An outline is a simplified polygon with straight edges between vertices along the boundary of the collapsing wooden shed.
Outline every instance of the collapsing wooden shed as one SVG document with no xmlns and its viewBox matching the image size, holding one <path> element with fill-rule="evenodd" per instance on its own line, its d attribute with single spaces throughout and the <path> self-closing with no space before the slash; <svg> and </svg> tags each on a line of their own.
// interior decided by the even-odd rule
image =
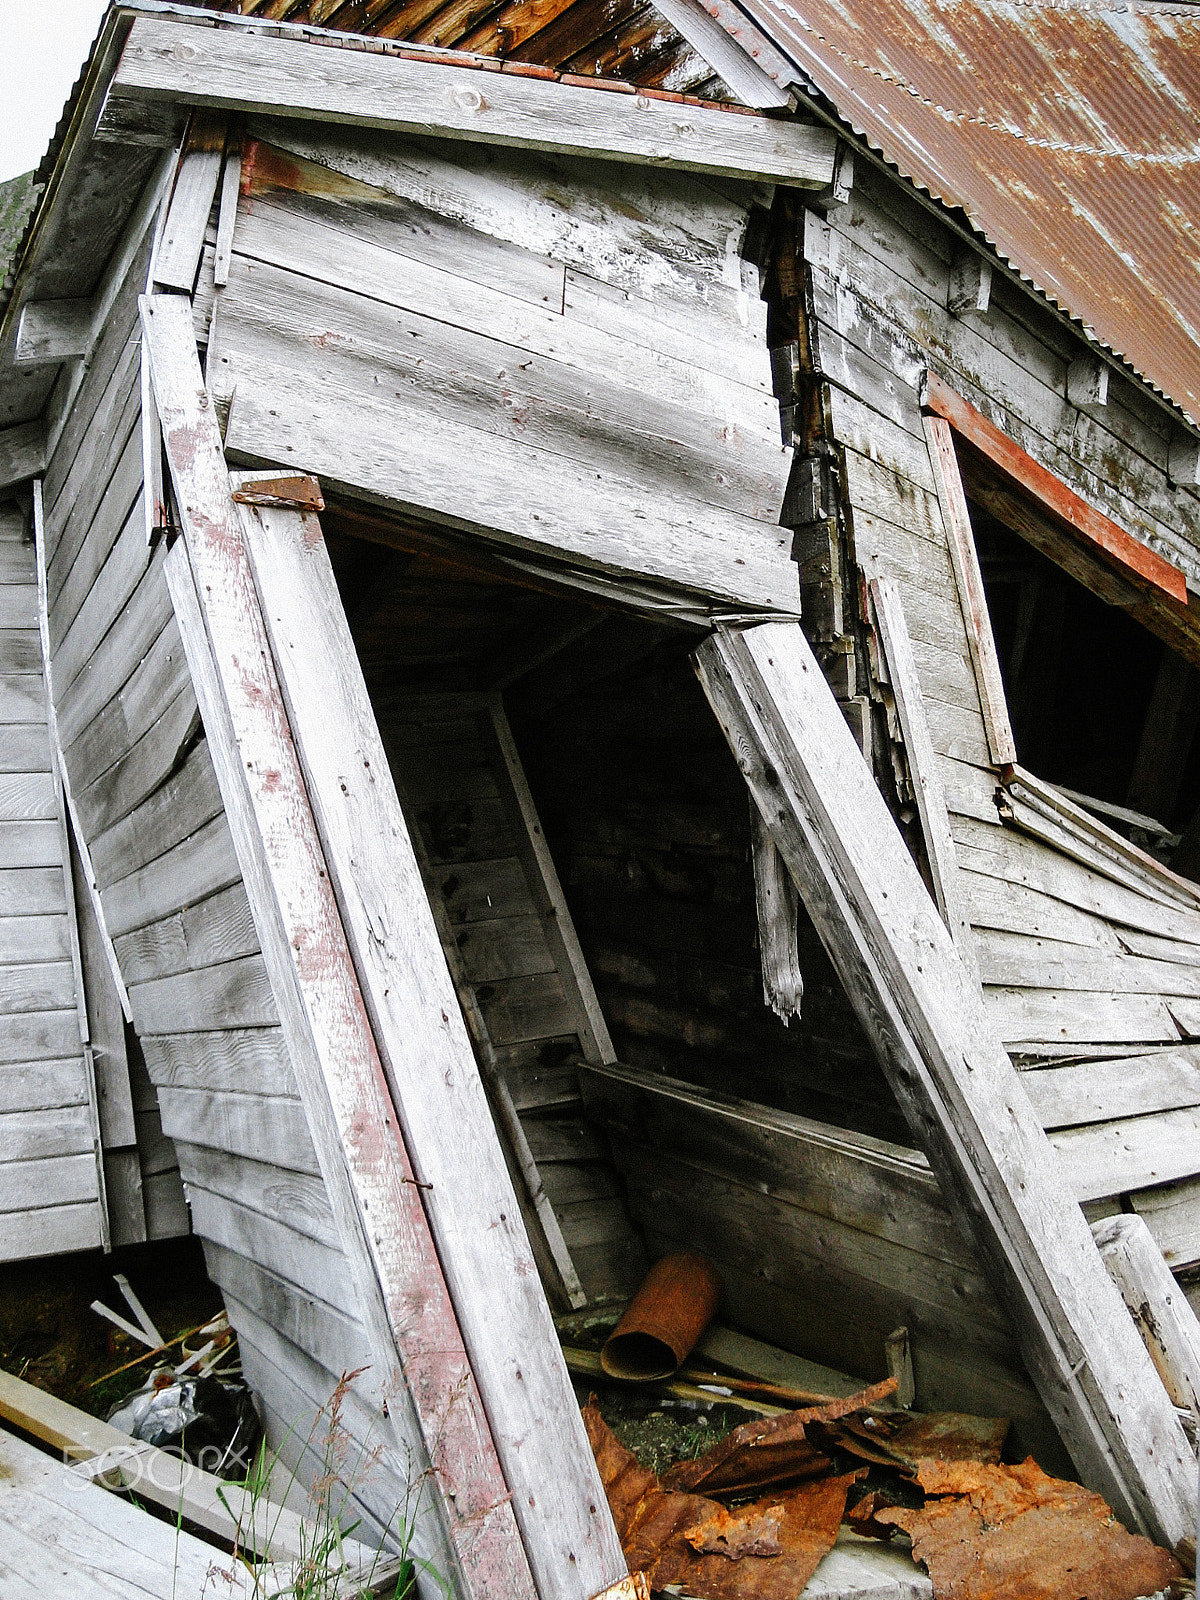
<svg viewBox="0 0 1200 1600">
<path fill-rule="evenodd" d="M 895 1327 L 907 1325 L 920 1404 L 1012 1415 L 1021 1446 L 1078 1471 L 1128 1522 L 1174 1547 L 1194 1534 L 1196 1457 L 1087 1224 L 1136 1211 L 1177 1273 L 1200 1265 L 1200 889 L 1193 881 L 1200 552 L 1194 346 L 1142 337 L 1094 298 L 1096 276 L 1130 269 L 1112 227 L 1089 234 L 1091 277 L 1051 272 L 1052 157 L 1028 178 L 1024 233 L 990 150 L 948 134 L 942 171 L 887 97 L 871 64 L 877 40 L 838 57 L 824 28 L 677 0 L 618 21 L 588 0 L 560 8 L 275 7 L 270 20 L 156 3 L 112 8 L 46 165 L 0 328 L 0 470 L 14 507 L 0 530 L 5 799 L 0 845 L 0 1242 L 7 1257 L 98 1245 L 141 1181 L 144 1235 L 185 1227 L 174 1162 L 273 1437 L 287 1453 L 344 1371 L 358 1369 L 349 1418 L 385 1455 L 361 1508 L 379 1538 L 407 1496 L 420 1551 L 466 1595 L 597 1596 L 626 1572 L 550 1317 L 628 1297 L 652 1257 L 691 1246 L 718 1262 L 729 1321 L 742 1331 L 873 1379 Z M 1187 25 L 1169 48 L 1139 13 L 1167 71 L 1187 76 Z M 1003 41 L 1009 11 L 991 2 L 956 8 Z M 1169 290 L 1149 270 L 1131 286 L 1152 315 Z M 153 1167 L 134 1111 L 174 1143 Z"/>
</svg>

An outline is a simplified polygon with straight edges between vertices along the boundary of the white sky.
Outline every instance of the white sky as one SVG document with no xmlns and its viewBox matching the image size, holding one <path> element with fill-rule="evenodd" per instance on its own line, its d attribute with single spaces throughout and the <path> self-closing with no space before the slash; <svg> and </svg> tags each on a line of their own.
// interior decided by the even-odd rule
<svg viewBox="0 0 1200 1600">
<path fill-rule="evenodd" d="M 36 167 L 44 155 L 67 98 L 90 49 L 106 7 L 104 0 L 0 0 L 0 177 L 0 182 Z"/>
</svg>

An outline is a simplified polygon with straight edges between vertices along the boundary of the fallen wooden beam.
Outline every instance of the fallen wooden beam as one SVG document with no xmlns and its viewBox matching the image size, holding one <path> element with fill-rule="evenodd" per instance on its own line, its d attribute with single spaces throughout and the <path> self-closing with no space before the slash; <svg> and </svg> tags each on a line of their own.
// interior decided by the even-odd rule
<svg viewBox="0 0 1200 1600">
<path fill-rule="evenodd" d="M 70 1463 L 87 1464 L 90 1481 L 131 1492 L 231 1544 L 237 1537 L 243 1548 L 272 1561 L 299 1560 L 312 1546 L 312 1527 L 302 1515 L 264 1496 L 256 1504 L 247 1488 L 221 1479 L 168 1452 L 142 1442 L 50 1394 L 0 1370 L 0 1418 L 56 1450 Z M 370 1550 L 350 1538 L 343 1543 L 346 1567 L 368 1569 L 373 1558 Z"/>
<path fill-rule="evenodd" d="M 1107 1269 L 1120 1291 L 1166 1389 L 1176 1406 L 1189 1408 L 1200 1421 L 1200 1325 L 1183 1289 L 1171 1272 L 1143 1217 L 1135 1214 L 1122 1214 L 1092 1223 L 1092 1232 Z"/>
<path fill-rule="evenodd" d="M 768 623 L 737 633 L 722 630 L 699 647 L 695 660 L 705 692 L 910 1124 L 1013 1323 L 1024 1360 L 1082 1475 L 1128 1523 L 1174 1548 L 1195 1534 L 1196 1465 L 1177 1415 L 1113 1284 L 1021 1084 L 927 891 L 799 627 Z"/>
<path fill-rule="evenodd" d="M 228 111 L 250 111 L 546 151 L 815 188 L 825 188 L 833 181 L 837 138 L 832 130 L 804 123 L 668 101 L 645 96 L 404 57 L 363 52 L 163 18 L 139 17 L 135 22 L 112 84 L 111 96 L 188 103 Z"/>
<path fill-rule="evenodd" d="M 489 1426 L 453 1312 L 361 994 L 294 745 L 243 541 L 214 407 L 203 383 L 187 296 L 145 296 L 141 302 L 143 334 L 184 536 L 166 558 L 167 578 L 223 801 L 289 1053 L 375 1363 L 374 1378 L 389 1396 L 388 1422 L 416 1492 L 426 1495 L 430 1513 L 418 1519 L 422 1550 L 467 1598 L 499 1593 L 532 1600 L 535 1592 Z"/>
<path fill-rule="evenodd" d="M 407 1144 L 419 1169 L 425 1208 L 539 1593 L 560 1600 L 586 1600 L 624 1573 L 625 1563 L 534 1262 L 358 660 L 316 514 L 242 504 L 242 527 L 297 752 L 363 992 Z"/>
</svg>

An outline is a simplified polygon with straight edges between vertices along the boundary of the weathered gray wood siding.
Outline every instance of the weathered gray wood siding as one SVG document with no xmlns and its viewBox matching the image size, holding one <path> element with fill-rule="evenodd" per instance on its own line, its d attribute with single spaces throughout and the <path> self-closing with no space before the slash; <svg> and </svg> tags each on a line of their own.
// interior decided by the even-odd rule
<svg viewBox="0 0 1200 1600">
<path fill-rule="evenodd" d="M 182 1172 L 194 1226 L 239 1334 L 248 1379 L 263 1401 L 270 1439 L 309 1477 L 319 1474 L 323 1436 L 308 1433 L 343 1372 L 366 1364 L 356 1304 L 281 1034 L 164 580 L 165 544 L 147 547 L 142 498 L 138 293 L 145 281 L 145 252 L 122 289 L 45 478 L 50 630 L 58 720 L 67 768 L 145 1063 L 131 1059 L 133 1101 L 150 1237 L 188 1227 L 179 1183 Z M 404 1500 L 404 1463 L 383 1461 L 357 1509 L 383 1524 Z M 346 1420 L 358 1444 L 369 1451 L 376 1399 L 366 1378 L 346 1401 Z"/>
<path fill-rule="evenodd" d="M 1134 885 L 1094 852 L 1066 852 L 1001 823 L 995 800 L 997 784 L 917 396 L 926 363 L 1070 486 L 1180 566 L 1192 581 L 1200 574 L 1200 505 L 1166 481 L 1167 427 L 1133 385 L 1113 376 L 1107 406 L 1077 407 L 1065 399 L 1067 364 L 1081 348 L 1066 329 L 997 277 L 986 314 L 947 310 L 952 242 L 901 188 L 868 171 L 845 206 L 803 219 L 802 249 L 807 269 L 807 342 L 840 479 L 845 549 L 851 561 L 844 629 L 829 609 L 807 622 L 862 698 L 871 696 L 897 747 L 899 726 L 867 658 L 878 661 L 881 647 L 860 612 L 858 655 L 850 651 L 856 576 L 889 575 L 900 588 L 972 923 L 985 998 L 1009 1049 L 1029 1070 L 1025 1080 L 1081 1200 L 1109 1210 L 1131 1195 L 1177 1268 L 1200 1261 L 1200 1140 L 1200 1059 L 1188 1041 L 1200 983 L 1200 914 L 1170 895 Z"/>
<path fill-rule="evenodd" d="M 721 603 L 795 609 L 798 591 L 788 532 L 777 524 L 791 454 L 781 444 L 756 270 L 741 259 L 754 194 L 748 187 L 732 198 L 697 179 L 462 146 L 449 155 L 411 141 L 355 137 L 273 125 L 247 147 L 230 276 L 213 313 L 208 374 L 219 404 L 228 406 L 226 448 L 235 460 L 302 464 L 327 483 L 482 534 L 512 551 L 546 549 L 586 570 L 713 594 Z"/>
<path fill-rule="evenodd" d="M 0 1261 L 98 1247 L 104 1235 L 97 1157 L 97 1126 L 90 1063 L 83 1051 L 63 856 L 63 840 L 52 772 L 38 616 L 36 563 L 31 523 L 15 505 L 0 507 Z"/>
</svg>

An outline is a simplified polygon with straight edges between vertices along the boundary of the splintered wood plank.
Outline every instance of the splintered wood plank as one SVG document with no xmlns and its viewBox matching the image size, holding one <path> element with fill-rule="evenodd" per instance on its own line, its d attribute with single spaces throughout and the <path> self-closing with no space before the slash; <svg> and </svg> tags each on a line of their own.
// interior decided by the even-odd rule
<svg viewBox="0 0 1200 1600">
<path fill-rule="evenodd" d="M 548 1593 L 589 1597 L 621 1574 L 624 1562 L 596 1471 L 519 1213 L 517 1203 L 340 600 L 317 518 L 311 514 L 244 507 L 242 523 L 297 748 L 350 940 L 411 1150 L 418 1154 L 430 1221 L 470 1357 L 495 1430 L 497 1452 L 513 1490 L 513 1507 L 535 1580 Z M 535 988 L 542 980 L 530 977 L 492 986 L 496 991 Z M 571 1027 L 560 982 L 556 1035 Z M 513 1367 L 511 1352 L 520 1350 L 521 1369 Z"/>
<path fill-rule="evenodd" d="M 225 139 L 225 117 L 201 110 L 195 114 L 181 158 L 169 207 L 155 255 L 153 271 L 155 285 L 190 295 L 193 290 L 209 217 L 221 171 Z"/>
<path fill-rule="evenodd" d="M 167 567 L 173 601 L 275 997 L 381 1383 L 397 1389 L 390 1411 L 399 1446 L 431 1464 L 431 1515 L 418 1531 L 423 1551 L 443 1570 L 457 1571 L 466 1594 L 504 1593 L 532 1598 L 535 1590 L 489 1427 L 449 1298 L 355 974 L 289 727 L 224 462 L 221 437 L 198 363 L 189 304 L 181 297 L 145 297 L 141 312 L 156 401 L 186 538 L 174 546 Z M 429 1015 L 423 998 L 412 1007 L 409 1022 Z M 378 833 L 365 860 L 378 856 Z"/>
<path fill-rule="evenodd" d="M 603 157 L 612 160 L 821 188 L 833 181 L 836 134 L 816 126 L 689 106 L 684 120 L 673 104 L 520 77 L 478 73 L 455 67 L 341 51 L 322 50 L 280 39 L 198 28 L 147 18 L 136 22 L 114 80 L 114 94 L 153 99 L 183 99 L 225 110 L 259 111 L 423 134 Z"/>
<path fill-rule="evenodd" d="M 1142 1526 L 1171 1547 L 1192 1534 L 1195 1463 L 1173 1409 L 1122 1301 L 1106 1273 L 1077 1201 L 957 953 L 799 627 L 770 623 L 738 633 L 722 631 L 701 646 L 696 656 L 701 682 L 890 1082 L 1019 1339 L 1026 1364 L 1081 1473 L 1134 1526 Z"/>
</svg>

